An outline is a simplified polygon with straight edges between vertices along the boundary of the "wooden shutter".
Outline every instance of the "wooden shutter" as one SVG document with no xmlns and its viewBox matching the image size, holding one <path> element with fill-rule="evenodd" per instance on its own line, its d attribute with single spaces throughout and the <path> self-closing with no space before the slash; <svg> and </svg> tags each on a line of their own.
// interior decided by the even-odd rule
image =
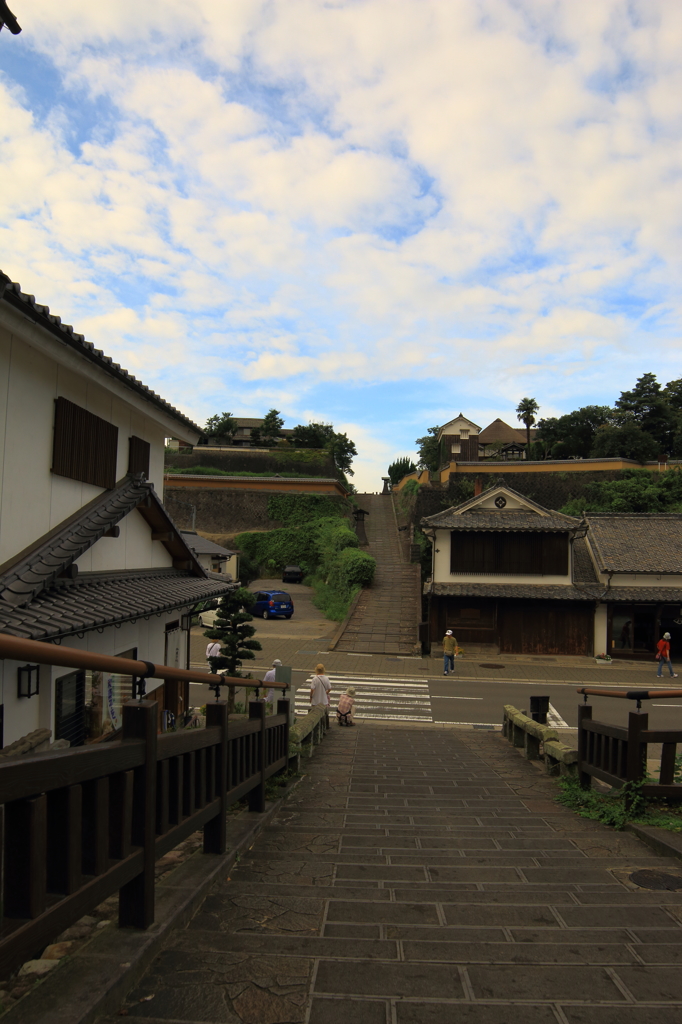
<svg viewBox="0 0 682 1024">
<path fill-rule="evenodd" d="M 488 532 L 467 532 L 451 531 L 451 573 L 482 573 L 512 575 L 566 575 L 568 570 L 568 539 L 566 534 L 558 534 L 535 532 L 522 533 Z"/>
<path fill-rule="evenodd" d="M 149 479 L 150 465 L 150 444 L 142 439 L 134 435 L 129 438 L 129 456 L 128 473 L 134 475 L 144 474 L 145 479 Z"/>
<path fill-rule="evenodd" d="M 55 403 L 55 416 L 52 473 L 107 489 L 113 488 L 116 482 L 118 427 L 60 396 Z"/>
</svg>

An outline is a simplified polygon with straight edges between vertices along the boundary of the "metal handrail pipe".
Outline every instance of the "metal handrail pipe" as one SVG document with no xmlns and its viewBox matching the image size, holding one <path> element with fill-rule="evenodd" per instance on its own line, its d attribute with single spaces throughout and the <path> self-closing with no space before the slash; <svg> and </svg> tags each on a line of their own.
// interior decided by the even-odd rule
<svg viewBox="0 0 682 1024">
<path fill-rule="evenodd" d="M 619 691 L 595 688 L 589 688 L 586 687 L 577 689 L 577 692 L 584 695 L 590 695 L 625 699 L 638 701 L 668 697 L 682 697 L 682 689 L 648 690 L 635 690 Z"/>
<path fill-rule="evenodd" d="M 204 683 L 215 686 L 235 685 L 244 688 L 259 688 L 266 687 L 286 691 L 289 684 L 276 682 L 264 684 L 262 680 L 253 680 L 193 670 L 189 670 L 137 660 L 95 653 L 43 642 L 19 638 L 0 632 L 0 658 L 73 668 L 117 673 L 143 678 L 156 678 L 175 681 Z"/>
</svg>

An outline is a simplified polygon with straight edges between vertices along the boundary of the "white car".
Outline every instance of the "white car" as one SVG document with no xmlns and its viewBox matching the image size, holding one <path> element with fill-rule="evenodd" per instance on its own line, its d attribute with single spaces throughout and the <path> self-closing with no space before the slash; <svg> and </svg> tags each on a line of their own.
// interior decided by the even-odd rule
<svg viewBox="0 0 682 1024">
<path fill-rule="evenodd" d="M 199 625 L 202 627 L 213 627 L 217 614 L 217 609 L 212 610 L 206 610 L 199 613 Z"/>
</svg>

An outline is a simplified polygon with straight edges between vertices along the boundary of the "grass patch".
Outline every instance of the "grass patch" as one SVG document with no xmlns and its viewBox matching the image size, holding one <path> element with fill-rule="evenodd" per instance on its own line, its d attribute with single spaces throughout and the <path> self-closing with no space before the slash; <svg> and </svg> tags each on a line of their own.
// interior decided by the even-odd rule
<svg viewBox="0 0 682 1024">
<path fill-rule="evenodd" d="M 360 586 L 354 586 L 348 594 L 340 593 L 321 579 L 311 578 L 304 581 L 314 588 L 313 603 L 324 613 L 325 617 L 333 621 L 342 622 L 347 616 L 351 603 L 361 588 Z"/>
<path fill-rule="evenodd" d="M 209 466 L 204 466 L 200 465 L 191 467 L 166 467 L 165 471 L 167 474 L 182 475 L 199 475 L 222 476 L 253 477 L 273 477 L 278 476 L 284 478 L 305 478 L 305 474 L 290 472 L 279 472 L 233 471 L 229 471 Z"/>
<path fill-rule="evenodd" d="M 617 830 L 621 830 L 629 823 L 659 827 L 674 832 L 682 832 L 682 810 L 662 802 L 653 801 L 643 796 L 641 792 L 642 783 L 625 783 L 621 789 L 603 793 L 590 789 L 583 789 L 576 777 L 563 777 L 559 783 L 561 792 L 557 798 L 558 802 L 586 818 L 599 821 Z"/>
</svg>

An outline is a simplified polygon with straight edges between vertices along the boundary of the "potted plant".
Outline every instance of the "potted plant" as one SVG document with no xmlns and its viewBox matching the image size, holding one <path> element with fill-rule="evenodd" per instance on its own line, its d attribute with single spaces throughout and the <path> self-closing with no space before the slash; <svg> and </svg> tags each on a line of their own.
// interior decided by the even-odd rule
<svg viewBox="0 0 682 1024">
<path fill-rule="evenodd" d="M 609 654 L 603 653 L 597 656 L 596 656 L 595 660 L 597 664 L 611 664 L 613 659 Z"/>
</svg>

